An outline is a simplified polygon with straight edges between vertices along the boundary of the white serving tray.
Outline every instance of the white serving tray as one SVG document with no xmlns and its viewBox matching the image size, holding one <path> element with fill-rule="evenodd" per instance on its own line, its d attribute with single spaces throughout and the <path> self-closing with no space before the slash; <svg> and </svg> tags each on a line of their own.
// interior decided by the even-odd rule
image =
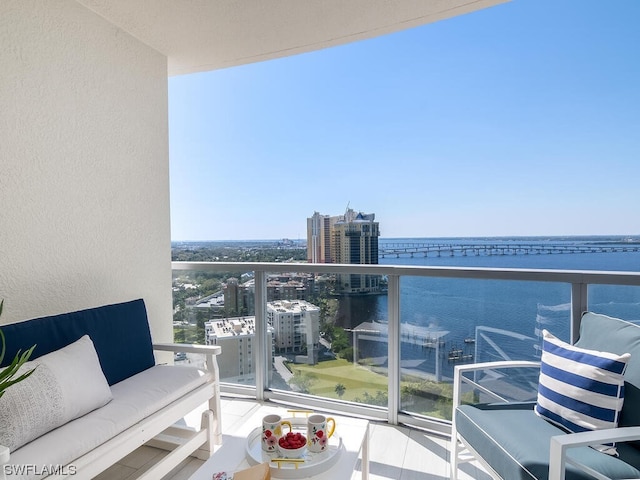
<svg viewBox="0 0 640 480">
<path fill-rule="evenodd" d="M 246 454 L 248 462 L 252 465 L 269 462 L 272 476 L 278 479 L 295 479 L 308 477 L 324 472 L 335 464 L 344 448 L 342 438 L 335 432 L 329 439 L 327 451 L 319 453 L 312 453 L 307 450 L 303 457 L 304 462 L 280 462 L 276 463 L 271 461 L 282 456 L 277 452 L 269 453 L 262 450 L 261 441 L 262 427 L 257 427 L 248 435 L 246 445 Z M 303 417 L 293 417 L 282 419 L 291 422 L 294 432 L 299 431 L 306 436 L 307 418 Z M 336 430 L 340 427 L 336 425 Z"/>
</svg>

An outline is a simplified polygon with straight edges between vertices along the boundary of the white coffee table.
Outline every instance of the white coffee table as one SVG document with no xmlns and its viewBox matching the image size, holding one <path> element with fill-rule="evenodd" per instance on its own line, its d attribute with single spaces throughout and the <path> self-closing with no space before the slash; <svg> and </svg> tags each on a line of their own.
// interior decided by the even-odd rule
<svg viewBox="0 0 640 480">
<path fill-rule="evenodd" d="M 252 432 L 262 424 L 262 418 L 266 415 L 275 413 L 284 417 L 290 417 L 294 416 L 285 408 L 272 405 L 264 405 L 247 416 L 246 421 L 239 426 L 235 427 L 233 432 L 223 433 L 223 444 L 188 480 L 211 480 L 213 473 L 224 471 L 231 472 L 247 468 L 253 464 L 247 457 L 247 439 Z M 302 469 L 298 478 L 322 480 L 330 479 L 335 480 L 351 480 L 361 453 L 361 480 L 368 480 L 369 466 L 369 424 L 368 420 L 339 416 L 330 414 L 336 421 L 336 435 L 340 436 L 343 445 L 343 449 L 332 464 L 325 470 L 309 477 Z M 273 479 L 281 478 L 275 465 L 272 463 L 271 475 Z M 291 470 L 285 476 L 291 479 Z"/>
</svg>

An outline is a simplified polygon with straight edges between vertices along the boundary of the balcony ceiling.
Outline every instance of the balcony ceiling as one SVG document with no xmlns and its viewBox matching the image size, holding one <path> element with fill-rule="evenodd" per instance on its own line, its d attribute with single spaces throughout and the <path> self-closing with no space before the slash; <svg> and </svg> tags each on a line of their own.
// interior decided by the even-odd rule
<svg viewBox="0 0 640 480">
<path fill-rule="evenodd" d="M 504 0 L 77 0 L 83 5 L 168 57 L 168 75 L 177 75 L 211 70 L 298 54 L 390 33 L 467 13 L 508 1 Z"/>
</svg>

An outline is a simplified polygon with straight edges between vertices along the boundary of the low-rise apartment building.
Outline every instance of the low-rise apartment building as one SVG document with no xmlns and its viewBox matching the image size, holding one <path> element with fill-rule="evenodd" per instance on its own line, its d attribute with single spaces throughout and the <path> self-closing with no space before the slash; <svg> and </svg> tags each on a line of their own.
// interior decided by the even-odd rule
<svg viewBox="0 0 640 480">
<path fill-rule="evenodd" d="M 275 351 L 284 354 L 296 354 L 296 361 L 310 364 L 314 364 L 318 361 L 320 308 L 304 300 L 284 300 L 267 303 L 267 322 L 275 330 Z"/>
</svg>

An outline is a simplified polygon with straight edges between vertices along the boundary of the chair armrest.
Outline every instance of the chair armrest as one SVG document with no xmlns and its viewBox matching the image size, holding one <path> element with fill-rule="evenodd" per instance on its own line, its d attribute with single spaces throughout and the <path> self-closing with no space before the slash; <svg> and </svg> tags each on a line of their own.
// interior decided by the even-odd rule
<svg viewBox="0 0 640 480">
<path fill-rule="evenodd" d="M 508 401 L 468 378 L 464 377 L 463 373 L 493 369 L 518 368 L 540 368 L 540 362 L 532 361 L 495 361 L 493 362 L 487 362 L 464 365 L 455 366 L 454 371 L 453 409 L 459 406 L 461 401 L 461 390 L 462 382 L 468 383 L 487 394 L 501 401 Z"/>
<path fill-rule="evenodd" d="M 549 480 L 565 480 L 565 464 L 569 463 L 588 473 L 593 474 L 589 468 L 567 457 L 567 453 L 568 449 L 578 447 L 596 445 L 607 443 L 640 440 L 640 427 L 620 427 L 616 428 L 560 435 L 551 437 L 550 444 Z"/>
<path fill-rule="evenodd" d="M 194 353 L 212 355 L 219 355 L 221 352 L 221 347 L 217 345 L 205 345 L 189 344 L 167 343 L 155 343 L 152 345 L 154 350 L 163 351 Z"/>
<path fill-rule="evenodd" d="M 534 361 L 514 360 L 512 361 L 499 361 L 478 363 L 455 366 L 455 374 L 459 372 L 486 370 L 489 369 L 524 367 L 540 367 L 540 361 Z"/>
</svg>

